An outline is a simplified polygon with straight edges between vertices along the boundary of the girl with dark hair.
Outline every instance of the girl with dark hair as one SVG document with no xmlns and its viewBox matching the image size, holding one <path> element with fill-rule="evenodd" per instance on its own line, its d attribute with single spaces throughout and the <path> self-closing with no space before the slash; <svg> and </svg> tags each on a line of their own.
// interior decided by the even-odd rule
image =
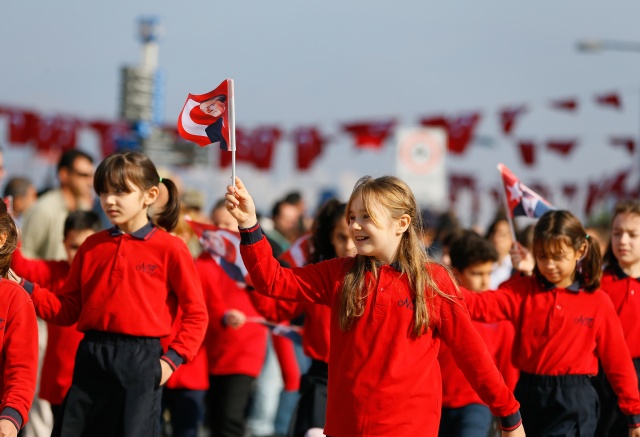
<svg viewBox="0 0 640 437">
<path fill-rule="evenodd" d="M 179 201 L 175 184 L 169 180 L 160 178 L 153 163 L 143 154 L 136 152 L 110 154 L 98 167 L 95 175 L 94 186 L 102 207 L 114 227 L 91 236 L 81 245 L 71 267 L 69 277 L 59 293 L 53 294 L 34 284 L 32 294 L 38 315 L 49 322 L 65 326 L 75 323 L 85 335 L 78 348 L 72 384 L 63 403 L 61 414 L 55 424 L 53 436 L 111 435 L 156 437 L 159 433 L 161 388 L 178 366 L 193 359 L 203 340 L 208 320 L 201 285 L 190 254 L 184 242 L 169 234 L 178 221 Z M 168 189 L 168 200 L 162 211 L 155 216 L 156 224 L 148 216 L 148 208 L 158 200 L 160 183 Z M 181 313 L 181 328 L 164 353 L 159 338 L 171 335 L 171 326 L 179 306 Z"/>
<path fill-rule="evenodd" d="M 292 269 L 283 268 L 271 254 L 271 250 L 258 224 L 253 201 L 241 180 L 236 177 L 236 186 L 227 186 L 227 208 L 238 222 L 242 238 L 241 253 L 257 292 L 283 300 L 321 304 L 331 308 L 329 369 L 325 434 L 332 436 L 412 435 L 437 436 L 440 413 L 441 385 L 437 355 L 441 339 L 447 343 L 464 374 L 495 415 L 501 417 L 504 436 L 524 436 L 517 402 L 495 367 L 482 339 L 474 328 L 454 282 L 446 269 L 430 260 L 420 238 L 421 215 L 412 191 L 403 181 L 390 175 L 378 178 L 364 177 L 357 182 L 346 207 L 349 232 L 358 252 L 354 258 L 337 258 Z"/>
<path fill-rule="evenodd" d="M 640 300 L 640 232 L 640 203 L 636 200 L 621 201 L 616 205 L 613 213 L 611 229 L 611 238 L 605 256 L 605 269 L 603 275 L 601 287 L 608 294 L 612 301 L 621 323 L 625 339 L 631 355 L 636 374 L 640 377 Z M 611 436 L 624 435 L 628 426 L 627 419 L 618 406 L 618 398 L 601 371 L 595 385 L 599 395 L 601 406 L 601 411 L 596 436 Z"/>
<path fill-rule="evenodd" d="M 472 318 L 487 323 L 509 320 L 514 324 L 516 334 L 513 346 L 513 362 L 521 373 L 514 393 L 521 404 L 522 417 L 528 436 L 594 435 L 598 416 L 598 397 L 591 383 L 592 376 L 598 373 L 598 357 L 619 399 L 619 406 L 628 418 L 629 435 L 640 436 L 640 404 L 637 379 L 628 349 L 619 345 L 625 343 L 621 327 L 610 299 L 599 289 L 601 274 L 601 255 L 596 243 L 587 235 L 580 221 L 569 211 L 549 211 L 540 218 L 534 229 L 533 243 L 534 271 L 533 276 L 517 277 L 506 282 L 496 291 L 477 294 L 465 292 L 464 297 Z"/>
</svg>

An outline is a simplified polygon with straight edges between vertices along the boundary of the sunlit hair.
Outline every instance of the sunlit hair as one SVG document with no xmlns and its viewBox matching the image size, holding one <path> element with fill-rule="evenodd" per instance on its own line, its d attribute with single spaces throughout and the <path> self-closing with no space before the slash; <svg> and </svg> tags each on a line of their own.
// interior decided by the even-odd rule
<svg viewBox="0 0 640 437">
<path fill-rule="evenodd" d="M 611 220 L 611 225 L 613 228 L 613 224 L 617 216 L 623 214 L 631 214 L 640 216 L 640 202 L 635 200 L 625 200 L 617 203 L 614 208 Z M 607 268 L 617 265 L 618 262 L 613 252 L 612 247 L 612 243 L 610 239 L 606 252 L 604 256 L 604 263 Z"/>
<path fill-rule="evenodd" d="M 0 201 L 0 235 L 6 238 L 3 245 L 0 248 L 0 275 L 2 278 L 6 278 L 10 267 L 11 257 L 17 246 L 18 242 L 18 231 L 13 219 L 8 212 L 6 204 L 2 201 Z"/>
<path fill-rule="evenodd" d="M 426 264 L 433 262 L 428 256 L 420 237 L 421 221 L 421 214 L 414 196 L 408 185 L 398 178 L 391 176 L 384 176 L 375 179 L 366 175 L 356 183 L 345 210 L 350 211 L 354 199 L 361 199 L 367 213 L 378 227 L 382 217 L 375 217 L 375 206 L 386 212 L 393 221 L 406 214 L 411 218 L 410 227 L 403 233 L 396 255 L 394 264 L 402 274 L 407 275 L 415 301 L 413 335 L 419 336 L 425 333 L 429 327 L 430 313 L 433 307 L 433 300 L 436 295 L 450 297 L 440 290 L 431 276 L 427 273 Z M 371 272 L 375 282 L 378 277 L 378 262 L 374 257 L 357 255 L 353 266 L 343 280 L 340 301 L 339 323 L 342 330 L 348 330 L 356 319 L 363 315 L 369 285 L 366 280 L 366 273 Z"/>
<path fill-rule="evenodd" d="M 336 226 L 340 220 L 346 220 L 345 213 L 346 204 L 336 199 L 331 199 L 326 201 L 316 215 L 311 228 L 312 235 L 311 240 L 313 250 L 309 258 L 309 262 L 313 263 L 334 258 L 337 256 L 333 245 L 331 241 L 331 236 Z"/>
<path fill-rule="evenodd" d="M 533 255 L 537 258 L 542 254 L 552 258 L 562 252 L 563 247 L 569 247 L 578 252 L 586 244 L 586 251 L 575 270 L 575 280 L 579 281 L 581 288 L 587 291 L 593 291 L 599 288 L 601 275 L 601 254 L 595 239 L 587 237 L 586 231 L 578 218 L 568 211 L 562 210 L 554 210 L 546 213 L 540 218 L 534 228 L 533 243 Z M 538 277 L 543 278 L 536 265 L 534 272 Z"/>
<path fill-rule="evenodd" d="M 134 190 L 133 186 L 137 187 L 142 191 L 146 191 L 160 184 L 160 177 L 152 161 L 142 153 L 130 151 L 112 154 L 106 158 L 99 164 L 94 177 L 94 190 L 99 196 L 112 190 L 130 193 Z M 162 211 L 155 215 L 154 222 L 160 227 L 170 232 L 177 225 L 180 212 L 180 201 L 177 186 L 169 179 L 163 177 L 162 182 L 168 190 L 169 198 Z"/>
</svg>

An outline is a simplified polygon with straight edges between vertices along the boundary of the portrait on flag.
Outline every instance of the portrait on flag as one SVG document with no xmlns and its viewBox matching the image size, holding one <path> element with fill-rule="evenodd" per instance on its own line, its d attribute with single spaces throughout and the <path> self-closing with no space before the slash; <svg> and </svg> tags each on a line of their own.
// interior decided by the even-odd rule
<svg viewBox="0 0 640 437">
<path fill-rule="evenodd" d="M 178 131 L 183 138 L 196 143 L 201 146 L 206 146 L 210 144 L 218 144 L 222 150 L 229 150 L 230 138 L 229 108 L 230 102 L 228 80 L 224 80 L 217 88 L 207 93 L 199 95 L 189 94 L 178 119 Z"/>
<path fill-rule="evenodd" d="M 240 233 L 223 229 L 211 224 L 196 222 L 187 217 L 186 221 L 197 236 L 204 250 L 209 253 L 230 277 L 237 282 L 245 283 L 247 272 L 240 255 Z"/>
</svg>

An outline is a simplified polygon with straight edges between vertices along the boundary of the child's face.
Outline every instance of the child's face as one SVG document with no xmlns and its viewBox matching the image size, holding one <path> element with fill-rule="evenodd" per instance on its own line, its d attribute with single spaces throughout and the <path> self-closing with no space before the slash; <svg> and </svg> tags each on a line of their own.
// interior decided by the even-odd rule
<svg viewBox="0 0 640 437">
<path fill-rule="evenodd" d="M 387 263 L 392 263 L 395 259 L 395 255 L 401 240 L 402 236 L 407 229 L 410 223 L 410 219 L 408 215 L 404 215 L 399 219 L 392 219 L 386 209 L 381 206 L 378 202 L 374 201 L 370 203 L 371 212 L 376 216 L 377 225 L 366 210 L 362 201 L 358 196 L 351 202 L 350 209 L 348 213 L 349 221 L 349 232 L 354 242 L 358 254 L 366 256 L 371 256 Z"/>
<path fill-rule="evenodd" d="M 211 220 L 214 225 L 222 229 L 230 230 L 234 231 L 238 231 L 238 224 L 235 218 L 228 212 L 225 207 L 214 209 L 211 213 Z"/>
<path fill-rule="evenodd" d="M 92 229 L 86 229 L 84 230 L 72 230 L 68 232 L 63 242 L 67 255 L 67 259 L 69 264 L 71 264 L 79 248 L 86 239 L 87 238 L 95 233 Z"/>
<path fill-rule="evenodd" d="M 494 232 L 490 238 L 490 240 L 501 258 L 507 255 L 513 243 L 513 241 L 508 222 L 506 221 L 501 221 L 496 224 Z"/>
<path fill-rule="evenodd" d="M 463 286 L 468 289 L 475 292 L 480 292 L 488 290 L 490 287 L 491 274 L 493 269 L 493 261 L 488 261 L 484 262 L 479 262 L 466 267 L 460 273 L 460 280 Z"/>
<path fill-rule="evenodd" d="M 564 242 L 561 242 L 550 254 L 541 250 L 534 253 L 535 257 L 536 265 L 541 274 L 550 282 L 559 287 L 565 288 L 569 286 L 574 282 L 576 265 L 585 252 L 586 248 L 584 245 L 580 250 L 576 251 Z"/>
<path fill-rule="evenodd" d="M 147 217 L 148 207 L 158 198 L 159 192 L 158 187 L 152 187 L 151 189 L 143 191 L 138 187 L 133 184 L 130 184 L 132 191 L 129 193 L 118 191 L 110 187 L 107 192 L 100 195 L 100 203 L 111 223 L 118 226 L 123 231 L 129 233 L 134 232 L 147 224 Z"/>
<path fill-rule="evenodd" d="M 626 213 L 621 213 L 616 216 L 613 222 L 612 228 L 611 243 L 612 250 L 614 255 L 618 261 L 619 265 L 624 268 L 640 263 L 640 217 L 638 214 Z"/>
<path fill-rule="evenodd" d="M 337 257 L 354 256 L 356 251 L 354 243 L 349 234 L 349 226 L 343 218 L 339 218 L 331 234 L 331 243 L 333 246 Z"/>
</svg>

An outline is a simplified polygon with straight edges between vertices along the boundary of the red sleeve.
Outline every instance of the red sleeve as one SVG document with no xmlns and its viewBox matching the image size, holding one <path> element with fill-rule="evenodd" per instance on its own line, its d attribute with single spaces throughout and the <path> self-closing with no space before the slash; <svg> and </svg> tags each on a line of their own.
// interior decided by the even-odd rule
<svg viewBox="0 0 640 437">
<path fill-rule="evenodd" d="M 49 285 L 52 279 L 54 266 L 56 263 L 43 260 L 29 259 L 22 255 L 20 247 L 13 252 L 11 263 L 11 267 L 19 277 L 23 277 L 28 281 L 37 283 L 45 286 Z"/>
<path fill-rule="evenodd" d="M 344 277 L 345 263 L 344 259 L 335 259 L 292 269 L 283 268 L 273 256 L 271 247 L 266 239 L 262 236 L 259 226 L 248 230 L 241 230 L 242 243 L 240 247 L 242 258 L 254 285 L 257 291 L 263 294 L 274 298 L 297 302 L 308 302 L 322 304 L 330 306 L 336 286 L 335 281 L 339 278 Z"/>
<path fill-rule="evenodd" d="M 505 320 L 514 321 L 519 312 L 520 304 L 522 299 L 521 294 L 516 292 L 512 287 L 518 283 L 507 281 L 497 290 L 482 292 L 472 292 L 461 287 L 462 294 L 472 320 L 488 323 L 493 323 Z"/>
<path fill-rule="evenodd" d="M 280 322 L 289 321 L 297 317 L 303 313 L 303 305 L 295 302 L 283 301 L 268 297 L 252 291 L 249 291 L 249 297 L 256 311 L 268 320 L 276 322 Z"/>
<path fill-rule="evenodd" d="M 438 296 L 439 312 L 436 322 L 436 327 L 442 338 L 450 349 L 457 364 L 471 385 L 481 398 L 490 408 L 493 414 L 502 418 L 502 425 L 505 430 L 517 428 L 521 422 L 519 411 L 519 404 L 512 393 L 506 385 L 491 356 L 482 338 L 473 326 L 466 307 L 461 299 L 453 297 L 449 299 Z M 456 290 L 450 279 L 445 284 L 440 277 L 439 282 L 445 286 L 440 287 L 442 291 Z"/>
<path fill-rule="evenodd" d="M 68 276 L 64 284 L 58 293 L 53 293 L 37 284 L 33 284 L 30 291 L 29 286 L 25 285 L 25 287 L 31 294 L 37 315 L 46 321 L 52 323 L 62 326 L 70 326 L 78 321 L 82 308 L 82 301 L 80 280 L 84 253 L 83 249 L 86 245 L 82 245 L 78 251 L 71 266 Z"/>
<path fill-rule="evenodd" d="M 273 346 L 280 365 L 285 391 L 295 391 L 299 390 L 301 372 L 296 358 L 293 341 L 289 338 L 278 335 L 272 335 L 271 337 Z"/>
<path fill-rule="evenodd" d="M 187 362 L 191 361 L 196 355 L 204 339 L 208 323 L 208 316 L 201 282 L 193 260 L 186 245 L 176 237 L 176 245 L 170 249 L 174 255 L 171 259 L 170 271 L 174 273 L 169 275 L 169 285 L 172 291 L 177 295 L 179 307 L 182 312 L 180 327 L 169 347 Z M 171 355 L 166 354 L 163 358 Z"/>
<path fill-rule="evenodd" d="M 38 361 L 38 334 L 36 317 L 33 304 L 24 291 L 20 289 L 14 291 L 10 305 L 9 315 L 13 314 L 6 322 L 4 336 L 3 352 L 4 358 L 4 391 L 0 407 L 0 418 L 11 420 L 19 428 L 26 423 L 30 407 L 35 395 Z M 12 415 L 12 410 L 17 411 L 23 420 L 21 424 L 15 423 L 17 418 Z"/>
<path fill-rule="evenodd" d="M 224 314 L 227 309 L 223 294 L 223 290 L 227 287 L 237 288 L 239 286 L 223 271 L 220 275 L 221 268 L 209 257 L 208 259 L 201 257 L 196 260 L 196 269 L 200 277 L 205 298 L 205 301 L 209 317 L 209 326 L 222 323 Z"/>
<path fill-rule="evenodd" d="M 604 298 L 601 307 L 603 321 L 599 326 L 596 336 L 597 346 L 597 353 L 602 363 L 603 369 L 614 391 L 618 397 L 618 401 L 621 411 L 628 416 L 639 416 L 630 419 L 631 426 L 640 427 L 640 398 L 638 390 L 638 380 L 624 336 L 621 325 L 610 299 L 603 293 Z"/>
</svg>

